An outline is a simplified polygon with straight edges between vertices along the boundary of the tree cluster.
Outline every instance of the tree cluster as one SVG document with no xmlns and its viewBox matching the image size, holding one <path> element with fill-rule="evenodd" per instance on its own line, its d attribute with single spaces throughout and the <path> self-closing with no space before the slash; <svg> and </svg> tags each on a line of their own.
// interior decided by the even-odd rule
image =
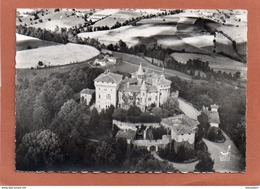
<svg viewBox="0 0 260 189">
<path fill-rule="evenodd" d="M 118 120 L 124 122 L 141 123 L 158 123 L 162 120 L 161 119 L 159 116 L 150 114 L 151 113 L 143 112 L 142 112 L 140 108 L 136 106 L 130 106 L 128 110 L 120 109 L 122 108 L 115 109 L 114 113 L 112 115 L 113 119 Z"/>
</svg>

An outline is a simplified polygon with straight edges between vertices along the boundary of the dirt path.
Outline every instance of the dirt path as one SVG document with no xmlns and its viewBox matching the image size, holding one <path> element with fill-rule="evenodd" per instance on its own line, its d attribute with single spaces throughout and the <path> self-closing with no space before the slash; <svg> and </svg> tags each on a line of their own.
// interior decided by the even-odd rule
<svg viewBox="0 0 260 189">
<path fill-rule="evenodd" d="M 226 138 L 226 141 L 223 143 L 215 143 L 210 141 L 206 139 L 203 139 L 208 148 L 208 152 L 211 153 L 211 157 L 214 161 L 214 170 L 217 172 L 239 172 L 242 170 L 241 167 L 241 155 L 239 151 L 230 138 L 223 132 Z M 231 147 L 230 152 L 227 156 L 227 160 L 229 159 L 228 156 L 230 157 L 230 160 L 228 161 L 223 161 L 223 156 L 221 152 L 227 152 L 228 146 L 230 145 Z"/>
</svg>

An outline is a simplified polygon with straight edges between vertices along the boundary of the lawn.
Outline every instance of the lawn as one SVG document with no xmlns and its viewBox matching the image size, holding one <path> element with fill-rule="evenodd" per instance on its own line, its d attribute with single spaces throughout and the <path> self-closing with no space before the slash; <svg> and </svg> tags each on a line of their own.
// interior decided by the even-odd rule
<svg viewBox="0 0 260 189">
<path fill-rule="evenodd" d="M 41 13 L 38 14 L 39 18 L 40 19 L 34 20 L 34 16 L 29 15 L 24 13 L 23 9 L 18 9 L 19 13 L 20 11 L 20 21 L 18 18 L 16 21 L 16 25 L 22 24 L 22 25 L 26 24 L 28 26 L 32 26 L 37 28 L 39 27 L 40 28 L 54 31 L 57 25 L 60 28 L 69 28 L 76 25 L 80 24 L 84 24 L 84 13 L 88 12 L 87 10 L 83 9 L 74 10 L 68 9 L 62 9 L 58 12 L 54 12 L 54 9 L 41 9 Z M 38 21 L 42 19 L 42 22 Z"/>
<path fill-rule="evenodd" d="M 220 70 L 228 72 L 232 71 L 232 73 L 240 70 L 242 78 L 244 76 L 245 78 L 246 74 L 246 64 L 240 62 L 220 55 L 206 55 L 202 54 L 186 53 L 172 53 L 171 55 L 174 59 L 178 61 L 178 62 L 185 63 L 190 59 L 200 59 L 203 61 L 207 61 L 209 62 L 209 66 L 215 70 Z"/>
<path fill-rule="evenodd" d="M 42 61 L 45 65 L 50 66 L 56 66 L 70 64 L 85 61 L 90 59 L 96 56 L 100 53 L 96 48 L 90 46 L 69 43 L 65 45 L 60 45 L 44 47 L 39 48 L 35 49 L 21 51 L 17 51 L 16 56 L 16 68 L 29 68 L 33 67 L 36 68 L 38 64 L 39 61 Z"/>
<path fill-rule="evenodd" d="M 49 41 L 41 40 L 37 38 L 27 36 L 19 34 L 16 34 L 16 50 L 19 51 L 25 50 L 38 48 L 43 47 L 59 45 L 61 44 Z"/>
</svg>

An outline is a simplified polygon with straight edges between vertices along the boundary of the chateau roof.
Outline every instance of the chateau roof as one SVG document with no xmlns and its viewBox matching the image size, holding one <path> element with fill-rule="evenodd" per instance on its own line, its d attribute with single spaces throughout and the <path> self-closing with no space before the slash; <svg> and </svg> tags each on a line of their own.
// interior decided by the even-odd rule
<svg viewBox="0 0 260 189">
<path fill-rule="evenodd" d="M 145 74 L 142 67 L 141 62 L 138 70 L 136 73 L 136 75 L 144 75 Z"/>
<path fill-rule="evenodd" d="M 140 86 L 136 85 L 131 85 L 127 86 L 127 84 L 120 84 L 118 91 L 119 89 L 119 91 L 132 92 L 140 92 Z"/>
<path fill-rule="evenodd" d="M 141 86 L 140 90 L 147 90 L 147 88 L 144 80 Z"/>
<path fill-rule="evenodd" d="M 183 114 L 173 117 L 165 118 L 162 119 L 161 123 L 162 123 L 168 127 L 172 127 L 177 134 L 177 135 L 184 134 L 193 133 L 197 132 L 194 130 L 198 127 L 196 126 L 200 123 L 198 121 L 191 118 Z"/>
<path fill-rule="evenodd" d="M 119 83 L 122 79 L 122 75 L 114 73 L 109 72 L 111 71 L 107 71 L 105 72 L 100 75 L 95 79 L 93 80 L 96 81 L 104 82 L 115 83 Z"/>
<path fill-rule="evenodd" d="M 171 85 L 171 81 L 167 79 L 163 78 L 160 78 L 158 82 L 158 85 Z"/>
<path fill-rule="evenodd" d="M 141 86 L 139 85 L 132 85 L 126 86 L 128 85 L 124 83 L 123 85 L 123 83 L 121 84 L 120 85 L 118 90 L 120 91 L 129 92 L 140 92 L 140 90 Z M 158 90 L 156 86 L 146 86 L 147 90 L 147 92 L 157 92 Z"/>
<path fill-rule="evenodd" d="M 121 138 L 130 139 L 134 139 L 135 137 L 136 131 L 130 130 L 119 130 L 116 135 L 116 138 Z"/>
<path fill-rule="evenodd" d="M 82 94 L 91 94 L 91 95 L 96 91 L 93 89 L 86 88 L 88 89 L 84 89 L 79 93 Z"/>
</svg>

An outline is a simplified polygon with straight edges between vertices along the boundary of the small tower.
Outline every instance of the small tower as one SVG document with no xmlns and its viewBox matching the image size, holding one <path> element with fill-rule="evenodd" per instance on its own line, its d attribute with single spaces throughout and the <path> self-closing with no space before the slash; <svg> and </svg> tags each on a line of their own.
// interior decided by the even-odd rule
<svg viewBox="0 0 260 189">
<path fill-rule="evenodd" d="M 140 88 L 141 96 L 141 101 L 140 106 L 141 104 L 141 110 L 144 111 L 145 111 L 146 103 L 147 89 L 145 82 L 144 80 Z"/>
<path fill-rule="evenodd" d="M 162 68 L 161 79 L 165 79 L 165 72 L 164 67 Z"/>
<path fill-rule="evenodd" d="M 211 112 L 218 112 L 218 110 L 219 106 L 215 104 L 214 104 L 212 105 L 211 106 Z"/>
<path fill-rule="evenodd" d="M 142 84 L 144 79 L 145 79 L 145 74 L 142 67 L 142 66 L 141 62 L 138 70 L 136 73 L 137 81 L 138 81 L 138 85 L 141 85 Z"/>
</svg>

